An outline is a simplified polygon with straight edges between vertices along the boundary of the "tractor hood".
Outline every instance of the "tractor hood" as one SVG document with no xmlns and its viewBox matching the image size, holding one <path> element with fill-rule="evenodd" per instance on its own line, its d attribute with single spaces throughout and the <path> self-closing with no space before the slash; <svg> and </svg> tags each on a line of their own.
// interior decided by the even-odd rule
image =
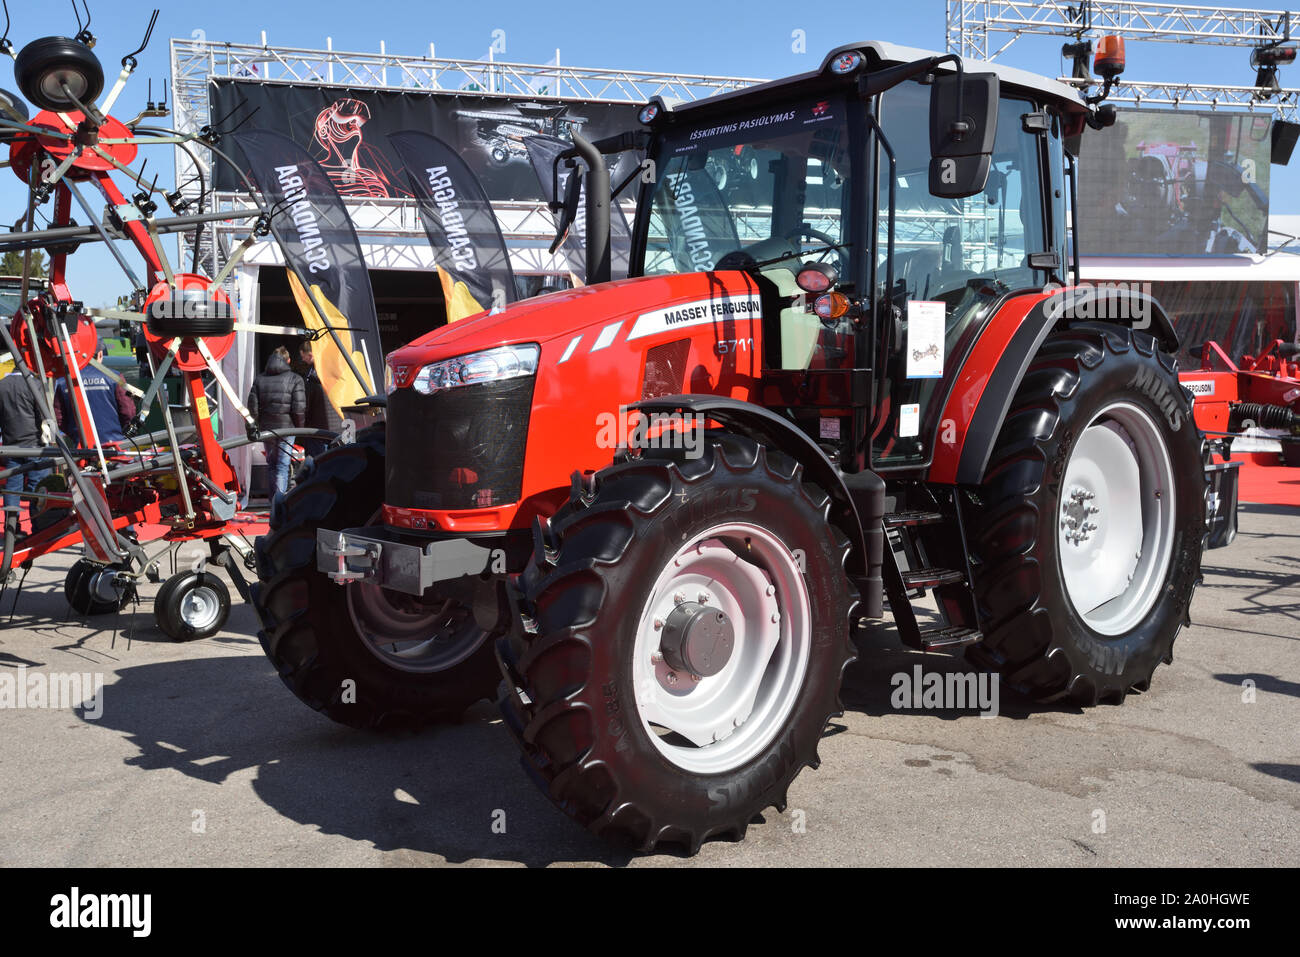
<svg viewBox="0 0 1300 957">
<path fill-rule="evenodd" d="M 760 319 L 761 308 L 756 280 L 741 271 L 729 271 L 634 278 L 558 292 L 519 302 L 495 313 L 483 313 L 440 328 L 392 352 L 387 358 L 394 387 L 407 387 L 418 370 L 427 364 L 507 345 L 535 343 L 541 347 L 540 367 L 569 363 L 625 343 L 638 357 L 647 349 L 664 342 L 690 338 L 710 345 L 737 340 L 738 325 L 743 325 L 744 338 L 751 338 L 750 321 Z M 615 351 L 625 357 L 626 347 Z"/>
</svg>

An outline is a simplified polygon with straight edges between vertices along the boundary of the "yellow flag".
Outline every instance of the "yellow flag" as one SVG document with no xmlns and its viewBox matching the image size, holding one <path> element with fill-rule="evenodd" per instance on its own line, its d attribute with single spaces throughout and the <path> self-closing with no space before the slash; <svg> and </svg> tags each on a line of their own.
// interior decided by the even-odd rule
<svg viewBox="0 0 1300 957">
<path fill-rule="evenodd" d="M 484 311 L 489 307 L 479 304 L 465 283 L 454 279 L 442 266 L 436 266 L 437 272 L 442 288 L 447 314 L 448 324 Z"/>
<path fill-rule="evenodd" d="M 358 382 L 344 357 L 328 333 L 312 341 L 311 345 L 316 370 L 325 394 L 336 411 L 342 417 L 344 408 L 355 404 L 359 399 L 376 391 L 369 377 L 365 354 L 352 348 L 352 339 L 348 321 L 324 295 L 319 286 L 313 285 L 310 297 L 294 272 L 289 269 L 288 276 L 294 297 L 308 329 L 320 330 L 326 327 L 314 302 L 322 302 L 330 324 L 335 330 L 339 341 L 349 352 L 357 369 L 365 380 L 364 384 Z"/>
</svg>

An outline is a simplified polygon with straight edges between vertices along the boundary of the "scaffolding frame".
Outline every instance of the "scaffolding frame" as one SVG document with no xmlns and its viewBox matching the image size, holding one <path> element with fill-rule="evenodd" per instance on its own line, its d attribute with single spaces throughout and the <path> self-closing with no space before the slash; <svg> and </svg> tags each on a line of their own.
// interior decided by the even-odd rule
<svg viewBox="0 0 1300 957">
<path fill-rule="evenodd" d="M 1053 35 L 1083 40 L 1092 35 L 1114 34 L 1129 40 L 1252 48 L 1292 41 L 1290 12 L 1283 10 L 1254 10 L 1232 7 L 1144 2 L 1093 2 L 1085 0 L 948 0 L 946 7 L 946 49 L 971 59 L 993 60 L 1025 35 Z M 1262 100 L 1258 87 L 1119 79 L 1108 99 L 1113 103 L 1150 108 L 1230 110 L 1276 114 L 1280 119 L 1293 119 L 1300 108 L 1300 89 L 1283 89 Z M 1060 77 L 1061 81 L 1085 90 L 1090 84 L 1072 77 Z M 990 51 L 990 39 L 1004 34 L 1002 45 Z"/>
<path fill-rule="evenodd" d="M 212 122 L 208 92 L 213 77 L 271 83 L 356 88 L 394 92 L 466 93 L 477 96 L 616 103 L 646 102 L 656 96 L 672 101 L 687 101 L 760 83 L 763 79 L 569 66 L 438 57 L 432 42 L 427 56 L 337 51 L 329 44 L 325 50 L 175 38 L 170 41 L 170 64 L 175 130 L 197 134 Z M 362 244 L 388 239 L 424 241 L 414 200 L 356 200 L 345 200 Z M 509 245 L 541 240 L 540 224 L 551 224 L 550 210 L 542 203 L 492 205 L 503 214 L 503 235 Z M 219 272 L 233 243 L 244 233 L 219 222 L 206 228 L 199 243 L 197 270 L 212 276 Z M 213 171 L 206 151 L 199 151 L 198 163 L 179 148 L 175 153 L 175 180 L 187 200 L 199 196 L 198 171 L 210 184 Z M 211 209 L 242 209 L 247 205 L 239 193 L 209 192 Z M 178 246 L 184 256 L 186 237 L 181 237 Z M 410 257 L 397 258 L 409 268 Z"/>
</svg>

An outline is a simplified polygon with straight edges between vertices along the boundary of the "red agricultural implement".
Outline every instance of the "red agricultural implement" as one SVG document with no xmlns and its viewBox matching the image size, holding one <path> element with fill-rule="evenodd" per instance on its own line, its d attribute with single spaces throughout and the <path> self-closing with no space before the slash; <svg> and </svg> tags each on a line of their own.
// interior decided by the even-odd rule
<svg viewBox="0 0 1300 957">
<path fill-rule="evenodd" d="M 208 542 L 211 560 L 227 569 L 238 588 L 246 590 L 240 566 L 252 567 L 251 541 L 265 523 L 239 510 L 242 491 L 227 452 L 234 447 L 277 436 L 260 432 L 219 365 L 239 332 L 252 335 L 266 328 L 239 322 L 222 284 L 248 244 L 269 232 L 270 213 L 254 198 L 248 212 L 206 212 L 203 187 L 196 202 L 145 179 L 137 160 L 146 146 L 205 151 L 223 158 L 219 132 L 210 128 L 188 135 L 146 123 L 166 112 L 154 106 L 125 123 L 110 115 L 156 22 L 156 11 L 140 49 L 122 59 L 121 73 L 106 97 L 88 15 L 76 38 L 45 37 L 14 53 L 5 33 L 0 49 L 13 57 L 17 86 L 40 111 L 30 118 L 24 100 L 0 90 L 0 141 L 8 145 L 9 167 L 28 188 L 29 201 L 19 228 L 0 236 L 0 251 L 24 253 L 20 308 L 0 325 L 0 336 L 37 409 L 41 432 L 35 446 L 0 445 L 0 482 L 57 466 L 56 476 L 16 494 L 32 507 L 32 523 L 24 525 L 21 506 L 5 509 L 0 578 L 7 588 L 12 573 L 53 552 L 74 547 L 85 550 L 65 581 L 71 607 L 84 615 L 120 610 L 134 595 L 140 578 L 158 579 L 161 559 L 182 542 Z M 148 346 L 149 385 L 139 390 L 139 414 L 120 441 L 101 441 L 82 380 L 89 370 L 126 385 L 118 374 L 95 359 L 98 323 L 140 329 Z M 227 588 L 201 561 L 166 580 L 154 604 L 158 625 L 177 641 L 209 635 L 220 629 L 230 606 Z M 87 310 L 73 295 L 67 279 L 67 258 L 86 242 L 105 242 L 133 287 L 137 311 Z M 207 222 L 242 219 L 255 223 L 221 275 L 209 277 L 172 268 L 162 239 L 170 234 L 193 232 Z M 208 386 L 218 389 L 247 424 L 246 435 L 219 440 L 214 428 Z M 66 390 L 79 444 L 71 447 L 56 425 L 55 384 Z M 175 422 L 163 384 L 168 376 L 179 377 L 188 421 Z M 48 251 L 51 275 L 39 288 L 31 280 L 31 252 Z M 156 403 L 164 428 L 151 434 L 137 434 Z M 143 261 L 143 281 L 116 243 L 123 242 Z M 48 228 L 35 229 L 37 212 L 48 204 Z M 333 439 L 332 433 L 288 429 L 276 435 L 312 434 Z M 79 226 L 72 217 L 75 204 L 92 224 Z M 106 205 L 102 212 L 91 204 L 86 192 L 93 191 Z M 169 206 L 173 217 L 159 217 L 159 203 Z M 150 538 L 162 545 L 150 555 Z"/>
<path fill-rule="evenodd" d="M 1279 340 L 1270 343 L 1256 355 L 1245 355 L 1235 362 L 1217 342 L 1206 342 L 1199 349 L 1201 364 L 1199 369 L 1181 373 L 1180 382 L 1194 395 L 1196 422 L 1203 431 L 1217 438 L 1222 453 L 1230 457 L 1235 443 L 1241 440 L 1237 450 L 1251 457 L 1252 464 L 1265 467 L 1300 467 L 1300 345 Z M 1262 437 L 1266 443 L 1278 447 L 1276 451 L 1244 451 L 1245 439 L 1256 445 Z"/>
</svg>

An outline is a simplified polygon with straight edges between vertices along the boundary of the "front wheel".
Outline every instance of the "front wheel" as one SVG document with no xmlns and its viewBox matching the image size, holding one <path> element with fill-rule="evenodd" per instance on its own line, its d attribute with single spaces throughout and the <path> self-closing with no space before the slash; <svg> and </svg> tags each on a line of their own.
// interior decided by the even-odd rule
<svg viewBox="0 0 1300 957">
<path fill-rule="evenodd" d="M 316 568 L 316 528 L 342 529 L 374 523 L 384 496 L 384 429 L 378 428 L 359 432 L 356 443 L 327 450 L 302 469 L 298 484 L 275 504 L 271 532 L 256 542 L 259 583 L 254 587 L 254 604 L 263 625 L 258 637 L 287 687 L 303 702 L 341 724 L 364 728 L 418 727 L 436 721 L 455 719 L 478 700 L 494 697 L 499 678 L 489 637 L 465 602 L 431 591 L 421 598 L 362 583 L 339 586 Z"/>
<path fill-rule="evenodd" d="M 788 786 L 804 765 L 818 765 L 817 746 L 829 717 L 841 710 L 838 697 L 842 669 L 854 658 L 848 632 L 855 591 L 845 571 L 847 538 L 829 523 L 829 496 L 804 480 L 795 461 L 737 435 L 714 435 L 698 457 L 627 458 L 600 472 L 543 528 L 531 565 L 522 577 L 527 613 L 536 626 L 520 648 L 499 644 L 507 685 L 501 706 L 530 766 L 560 808 L 597 834 L 648 851 L 661 843 L 678 844 L 693 854 L 710 835 L 742 837 L 750 820 L 768 806 L 784 809 Z"/>
<path fill-rule="evenodd" d="M 1201 437 L 1172 359 L 1159 351 L 1150 335 L 1100 323 L 1080 325 L 1049 337 L 1025 374 L 991 457 L 972 522 L 973 571 L 986 640 L 968 651 L 974 661 L 998 669 L 1012 687 L 1040 701 L 1066 700 L 1083 705 L 1121 701 L 1129 691 L 1145 691 L 1159 662 L 1172 662 L 1172 646 L 1180 628 L 1189 622 L 1189 604 L 1198 581 L 1205 526 L 1205 484 Z"/>
</svg>

